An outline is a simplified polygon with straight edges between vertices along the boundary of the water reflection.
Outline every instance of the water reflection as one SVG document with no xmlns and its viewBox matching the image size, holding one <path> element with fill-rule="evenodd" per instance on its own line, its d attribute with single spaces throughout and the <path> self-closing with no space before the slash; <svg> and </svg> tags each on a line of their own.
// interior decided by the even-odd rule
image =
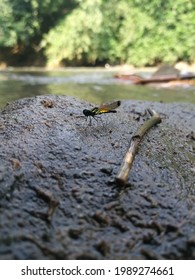
<svg viewBox="0 0 195 280">
<path fill-rule="evenodd" d="M 0 72 L 0 107 L 3 107 L 6 103 L 20 98 L 29 97 L 40 95 L 48 95 L 48 94 L 73 96 L 87 101 L 91 103 L 99 104 L 113 99 L 125 99 L 144 100 L 170 102 L 186 102 L 195 103 L 195 89 L 191 87 L 187 89 L 181 88 L 167 89 L 169 88 L 157 88 L 149 86 L 143 86 L 133 85 L 128 82 L 121 81 L 113 78 L 114 73 L 115 72 L 101 69 L 84 69 L 80 70 L 61 71 L 8 71 Z"/>
</svg>

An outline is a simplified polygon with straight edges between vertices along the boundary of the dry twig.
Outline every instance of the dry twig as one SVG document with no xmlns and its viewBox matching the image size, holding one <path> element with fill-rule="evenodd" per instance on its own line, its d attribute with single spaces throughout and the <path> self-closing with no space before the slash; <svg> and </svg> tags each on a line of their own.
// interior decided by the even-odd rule
<svg viewBox="0 0 195 280">
<path fill-rule="evenodd" d="M 143 137 L 147 132 L 150 128 L 157 124 L 161 122 L 161 118 L 159 114 L 153 110 L 149 109 L 147 110 L 151 116 L 152 117 L 143 123 L 143 124 L 131 138 L 130 145 L 128 150 L 124 158 L 119 171 L 116 177 L 116 181 L 117 185 L 121 186 L 125 185 L 128 179 L 128 176 L 132 166 L 133 162 L 134 159 L 138 149 L 138 147 Z"/>
</svg>

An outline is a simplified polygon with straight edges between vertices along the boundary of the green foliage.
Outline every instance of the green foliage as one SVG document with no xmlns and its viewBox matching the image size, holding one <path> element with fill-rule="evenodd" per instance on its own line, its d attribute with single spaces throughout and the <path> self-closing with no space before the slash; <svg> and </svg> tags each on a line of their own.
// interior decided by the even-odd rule
<svg viewBox="0 0 195 280">
<path fill-rule="evenodd" d="M 74 61 L 74 63 L 89 63 L 93 64 L 102 61 L 106 61 L 109 63 L 119 63 L 124 62 L 131 63 L 138 66 L 145 65 L 150 65 L 159 62 L 175 62 L 180 59 L 192 62 L 195 58 L 194 36 L 195 24 L 195 1 L 187 0 L 166 0 L 168 1 L 160 0 L 112 0 L 108 1 L 104 0 L 85 1 L 79 1 L 79 6 L 75 9 L 66 17 L 60 21 L 58 25 L 49 32 L 44 38 L 41 45 L 45 47 L 47 56 L 50 64 L 57 64 L 63 61 Z"/>
<path fill-rule="evenodd" d="M 60 21 L 56 28 L 52 29 L 42 42 L 42 46 L 47 48 L 46 52 L 49 59 L 53 64 L 57 64 L 64 59 L 71 61 L 88 61 L 92 63 L 96 61 L 98 54 L 99 56 L 97 47 L 98 45 L 99 35 L 101 31 L 102 25 L 102 15 L 100 7 L 101 0 L 88 0 L 82 2 L 80 7 L 72 11 L 73 12 L 64 18 L 64 19 Z"/>
<path fill-rule="evenodd" d="M 85 64 L 112 63 L 110 64 L 129 63 L 137 66 L 148 65 L 152 65 L 159 62 L 169 62 L 173 63 L 179 60 L 184 60 L 188 62 L 193 62 L 195 58 L 194 33 L 195 27 L 195 0 L 189 0 L 108 0 L 28 0 L 0 0 L 0 47 L 14 47 L 21 46 L 28 50 L 29 47 L 36 46 L 44 52 L 50 65 L 58 65 L 62 62 L 66 64 L 78 65 Z"/>
<path fill-rule="evenodd" d="M 0 46 L 8 46 L 6 47 L 12 46 L 16 44 L 16 35 L 13 29 L 12 30 L 13 23 L 14 25 L 12 14 L 12 9 L 8 1 L 10 0 L 1 0 L 0 3 L 0 9 L 1 13 L 0 20 Z"/>
<path fill-rule="evenodd" d="M 29 46 L 33 40 L 36 42 L 38 38 L 42 37 L 42 34 L 47 31 L 55 24 L 56 20 L 55 16 L 62 16 L 63 12 L 62 8 L 72 7 L 72 1 L 68 1 L 68 5 L 62 0 L 42 0 L 0 0 L 0 12 L 1 10 L 0 19 L 0 46 L 5 47 L 9 46 L 12 47 L 21 44 L 25 46 Z"/>
<path fill-rule="evenodd" d="M 137 62 L 136 56 L 137 50 L 141 51 L 141 47 L 137 44 L 142 41 L 143 48 L 141 58 L 141 63 L 143 60 L 143 56 L 147 57 L 147 64 L 155 63 L 159 61 L 166 62 L 175 62 L 179 60 L 185 60 L 191 63 L 195 58 L 194 34 L 195 26 L 195 1 L 187 0 L 167 1 L 163 1 L 135 0 L 136 6 L 141 8 L 139 9 L 145 14 L 147 13 L 154 22 L 153 28 L 144 36 L 137 41 L 133 47 L 133 59 L 131 59 L 132 63 Z"/>
</svg>

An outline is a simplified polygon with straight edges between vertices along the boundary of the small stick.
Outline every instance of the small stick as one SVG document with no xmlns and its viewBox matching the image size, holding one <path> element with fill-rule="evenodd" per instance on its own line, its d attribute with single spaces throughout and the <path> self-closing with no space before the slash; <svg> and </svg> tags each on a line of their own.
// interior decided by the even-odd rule
<svg viewBox="0 0 195 280">
<path fill-rule="evenodd" d="M 118 173 L 116 177 L 116 182 L 118 186 L 122 186 L 125 185 L 128 179 L 128 176 L 132 166 L 133 162 L 134 159 L 138 149 L 138 147 L 143 137 L 151 127 L 161 122 L 161 118 L 159 114 L 153 110 L 149 109 L 147 109 L 147 110 L 151 116 L 152 117 L 143 123 L 143 124 L 136 132 L 131 138 L 129 148 L 124 158 Z"/>
</svg>

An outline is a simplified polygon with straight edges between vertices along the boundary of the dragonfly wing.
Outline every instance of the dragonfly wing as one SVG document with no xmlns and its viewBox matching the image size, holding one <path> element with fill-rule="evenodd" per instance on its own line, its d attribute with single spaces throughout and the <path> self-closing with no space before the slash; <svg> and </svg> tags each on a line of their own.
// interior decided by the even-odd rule
<svg viewBox="0 0 195 280">
<path fill-rule="evenodd" d="M 120 106 L 121 102 L 122 101 L 115 101 L 111 103 L 107 103 L 100 105 L 100 106 L 98 111 L 102 113 L 106 113 L 107 112 L 115 109 Z"/>
</svg>

